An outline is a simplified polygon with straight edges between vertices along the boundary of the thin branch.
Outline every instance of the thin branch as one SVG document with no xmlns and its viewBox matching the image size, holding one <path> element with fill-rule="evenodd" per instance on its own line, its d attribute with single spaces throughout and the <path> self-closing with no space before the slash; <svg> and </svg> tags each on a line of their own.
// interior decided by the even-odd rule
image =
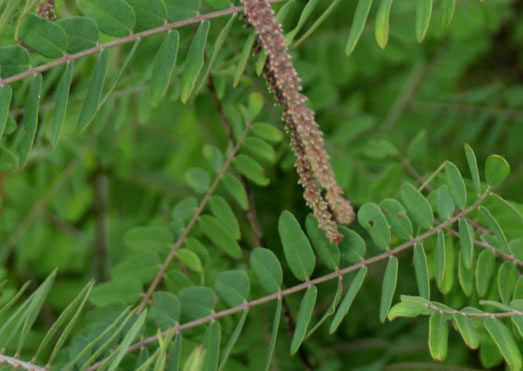
<svg viewBox="0 0 523 371">
<path fill-rule="evenodd" d="M 277 299 L 291 294 L 305 290 L 311 287 L 345 275 L 361 268 L 381 261 L 399 253 L 436 234 L 440 231 L 452 225 L 462 218 L 478 208 L 484 200 L 490 193 L 490 187 L 468 208 L 463 210 L 457 215 L 452 218 L 417 237 L 395 248 L 373 257 L 363 260 L 358 263 L 345 268 L 297 285 L 249 302 L 246 302 L 238 306 L 227 309 L 196 320 L 191 321 L 171 328 L 163 332 L 162 336 L 171 331 L 178 333 L 216 320 Z M 132 352 L 158 340 L 158 334 L 144 339 L 128 348 L 127 352 Z M 103 359 L 87 369 L 91 371 L 98 369 L 104 363 Z"/>
<path fill-rule="evenodd" d="M 66 55 L 61 58 L 43 65 L 31 68 L 21 73 L 9 77 L 5 79 L 0 78 L 0 87 L 7 85 L 38 73 L 43 72 L 67 63 L 73 60 L 79 59 L 102 51 L 105 49 L 125 44 L 139 39 L 168 31 L 192 24 L 235 13 L 244 11 L 243 5 L 222 10 L 208 13 L 177 22 L 166 24 L 162 26 L 141 32 L 137 33 L 133 33 L 129 35 L 82 51 L 77 53 Z M 284 0 L 266 0 L 272 3 L 279 2 Z"/>
<path fill-rule="evenodd" d="M 438 312 L 441 314 L 454 315 L 462 315 L 467 317 L 482 318 L 504 318 L 516 316 L 523 316 L 523 312 L 515 310 L 514 311 L 506 312 L 493 313 L 487 312 L 478 313 L 470 312 L 465 312 L 457 310 L 451 309 L 444 309 L 437 306 L 431 303 L 425 305 L 427 309 Z"/>
<path fill-rule="evenodd" d="M 138 313 L 144 309 L 163 277 L 169 265 L 175 257 L 178 250 L 186 239 L 198 220 L 200 216 L 210 199 L 216 188 L 225 174 L 236 155 L 241 145 L 245 139 L 253 123 L 248 123 L 247 127 L 238 142 L 218 173 L 212 185 L 210 186 L 200 204 L 196 210 L 192 218 L 184 229 L 176 242 L 172 246 L 168 256 L 160 267 L 153 281 L 148 290 L 143 297 L 141 302 L 138 307 Z"/>
<path fill-rule="evenodd" d="M 27 370 L 32 371 L 46 371 L 46 368 L 41 367 L 29 362 L 24 361 L 20 360 L 19 359 L 14 357 L 10 357 L 6 355 L 0 354 L 0 365 L 9 365 L 15 368 Z"/>
</svg>

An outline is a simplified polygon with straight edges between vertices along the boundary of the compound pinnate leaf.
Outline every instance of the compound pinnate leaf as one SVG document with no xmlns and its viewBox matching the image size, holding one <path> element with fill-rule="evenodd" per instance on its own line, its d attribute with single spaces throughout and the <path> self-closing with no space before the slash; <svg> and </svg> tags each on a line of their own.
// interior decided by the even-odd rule
<svg viewBox="0 0 523 371">
<path fill-rule="evenodd" d="M 127 278 L 123 279 L 115 279 L 98 285 L 94 287 L 88 301 L 95 306 L 99 307 L 115 303 L 119 303 L 122 302 L 126 304 L 133 304 L 142 297 L 143 291 L 142 283 L 138 279 L 132 278 Z"/>
<path fill-rule="evenodd" d="M 183 73 L 181 100 L 185 104 L 189 99 L 195 86 L 197 80 L 203 66 L 205 47 L 207 43 L 207 38 L 210 25 L 210 21 L 203 21 L 200 25 L 196 34 L 193 39 L 185 61 L 185 67 Z"/>
<path fill-rule="evenodd" d="M 83 132 L 92 121 L 94 119 L 95 115 L 99 108 L 100 98 L 103 87 L 108 59 L 108 50 L 104 49 L 97 62 L 89 84 L 86 98 L 77 121 L 77 127 L 79 132 Z"/>
<path fill-rule="evenodd" d="M 394 0 L 381 0 L 376 17 L 375 35 L 378 44 L 381 48 L 385 48 L 388 42 L 389 36 L 389 23 L 390 13 L 393 1 Z"/>
<path fill-rule="evenodd" d="M 312 214 L 309 214 L 306 219 L 306 230 L 309 237 L 312 245 L 315 251 L 321 261 L 330 268 L 334 269 L 339 266 L 340 260 L 340 253 L 339 249 L 337 245 L 329 242 L 324 232 L 319 229 L 317 221 Z"/>
<path fill-rule="evenodd" d="M 304 339 L 305 335 L 306 335 L 308 326 L 310 322 L 316 301 L 317 297 L 317 286 L 310 286 L 307 290 L 301 302 L 299 311 L 297 316 L 296 325 L 295 331 L 291 343 L 290 354 L 293 355 L 296 353 Z"/>
<path fill-rule="evenodd" d="M 173 71 L 176 63 L 179 41 L 179 33 L 176 31 L 172 31 L 166 35 L 155 58 L 151 78 L 149 89 L 149 94 L 152 101 L 156 101 L 161 98 L 167 89 Z"/>
<path fill-rule="evenodd" d="M 315 256 L 309 241 L 293 214 L 285 210 L 280 216 L 278 224 L 278 229 L 284 252 L 287 262 L 294 276 L 299 280 L 304 281 L 310 278 L 314 270 L 315 262 Z"/>
<path fill-rule="evenodd" d="M 390 227 L 384 214 L 377 204 L 368 202 L 361 206 L 357 215 L 359 224 L 366 230 L 368 231 L 377 247 L 384 250 L 390 245 L 392 236 L 391 237 Z"/>
<path fill-rule="evenodd" d="M 191 287 L 181 290 L 177 295 L 181 304 L 181 311 L 184 316 L 192 320 L 208 316 L 212 313 L 216 304 L 216 294 L 208 287 L 197 286 L 195 287 Z"/>
<path fill-rule="evenodd" d="M 223 197 L 217 195 L 213 195 L 209 202 L 210 208 L 213 214 L 222 224 L 230 233 L 236 240 L 239 240 L 241 236 L 240 231 L 240 227 L 237 219 L 233 211 L 227 202 Z"/>
<path fill-rule="evenodd" d="M 487 184 L 492 187 L 496 186 L 502 182 L 510 173 L 510 167 L 507 161 L 502 157 L 498 155 L 491 155 L 486 159 L 485 170 L 485 176 Z"/>
<path fill-rule="evenodd" d="M 448 186 L 451 194 L 458 208 L 463 209 L 465 208 L 467 199 L 467 194 L 464 181 L 460 172 L 456 165 L 449 161 L 445 166 L 445 173 Z"/>
<path fill-rule="evenodd" d="M 250 289 L 250 280 L 244 272 L 236 270 L 237 271 L 226 271 L 219 274 L 216 279 L 215 288 L 218 295 L 228 306 L 232 307 L 241 305 L 248 297 Z"/>
<path fill-rule="evenodd" d="M 387 220 L 391 227 L 392 233 L 402 240 L 406 241 L 411 239 L 413 235 L 413 227 L 411 222 L 407 215 L 406 209 L 397 201 L 393 199 L 385 199 L 380 202 L 379 206 L 382 210 Z"/>
<path fill-rule="evenodd" d="M 52 133 L 51 142 L 54 148 L 57 145 L 60 137 L 64 121 L 67 108 L 68 100 L 72 78 L 74 66 L 74 61 L 70 61 L 67 65 L 58 85 L 57 90 L 55 105 L 55 111 L 53 116 Z"/>
<path fill-rule="evenodd" d="M 0 47 L 0 64 L 1 68 L 0 72 L 0 76 L 4 78 L 20 73 L 26 70 L 30 67 L 30 57 L 28 51 L 24 48 L 15 44 L 14 46 L 10 46 Z"/>
<path fill-rule="evenodd" d="M 343 239 L 339 245 L 340 254 L 342 259 L 343 260 L 349 263 L 355 264 L 359 262 L 364 258 L 366 250 L 366 244 L 362 237 L 358 233 L 343 226 L 339 226 L 339 230 L 343 235 Z"/>
<path fill-rule="evenodd" d="M 414 248 L 413 260 L 414 264 L 416 280 L 418 288 L 419 295 L 426 299 L 430 299 L 430 286 L 427 259 L 422 243 L 417 243 Z"/>
<path fill-rule="evenodd" d="M 152 321 L 157 328 L 167 329 L 177 323 L 180 317 L 181 312 L 179 299 L 174 295 L 168 292 L 159 291 L 154 293 L 152 302 L 148 314 L 148 320 Z"/>
<path fill-rule="evenodd" d="M 428 30 L 431 18 L 432 12 L 432 0 L 417 0 L 416 3 L 416 37 L 418 42 L 422 42 L 425 37 Z"/>
<path fill-rule="evenodd" d="M 58 58 L 62 57 L 67 47 L 67 36 L 64 30 L 59 25 L 48 20 L 30 13 L 24 20 L 20 27 L 20 40 L 29 47 L 38 53 L 48 58 Z"/>
<path fill-rule="evenodd" d="M 229 173 L 224 175 L 222 182 L 223 181 L 224 186 L 229 193 L 235 200 L 240 206 L 244 210 L 248 210 L 248 200 L 246 192 L 240 180 L 235 176 Z"/>
<path fill-rule="evenodd" d="M 250 264 L 263 289 L 269 293 L 273 293 L 279 290 L 281 286 L 283 278 L 283 274 L 281 266 L 275 254 L 270 250 L 262 248 L 257 248 L 250 254 Z"/>
<path fill-rule="evenodd" d="M 412 184 L 406 183 L 401 186 L 400 191 L 400 197 L 408 212 L 417 224 L 424 229 L 429 229 L 434 222 L 434 217 L 432 209 L 428 201 Z"/>
<path fill-rule="evenodd" d="M 91 18 L 75 16 L 62 19 L 56 22 L 59 26 L 63 28 L 67 36 L 67 52 L 73 54 L 95 46 L 99 38 L 99 32 L 97 24 Z"/>
<path fill-rule="evenodd" d="M 330 326 L 329 331 L 330 334 L 334 333 L 341 323 L 347 314 L 354 300 L 362 285 L 367 273 L 368 269 L 365 265 L 358 272 L 352 281 L 348 289 L 335 314 Z"/>
<path fill-rule="evenodd" d="M 80 2 L 80 10 L 89 17 L 94 19 L 96 22 L 100 31 L 110 36 L 119 37 L 125 36 L 131 33 L 136 21 L 136 16 L 132 7 L 123 0 L 84 0 Z"/>
<path fill-rule="evenodd" d="M 228 231 L 229 230 L 224 229 L 222 223 L 216 218 L 212 216 L 206 215 L 202 215 L 199 220 L 199 224 L 203 232 L 214 244 L 225 252 L 225 253 L 234 258 L 238 258 L 241 257 L 241 249 L 240 247 L 234 238 Z"/>
<path fill-rule="evenodd" d="M 351 27 L 349 37 L 345 48 L 345 52 L 348 57 L 353 51 L 363 31 L 369 13 L 372 5 L 373 0 L 359 0 L 356 9 L 353 21 Z"/>
<path fill-rule="evenodd" d="M 390 309 L 397 284 L 398 272 L 398 260 L 395 256 L 391 256 L 387 264 L 384 275 L 382 283 L 382 288 L 379 314 L 380 312 L 380 321 L 384 322 Z"/>
<path fill-rule="evenodd" d="M 448 349 L 448 327 L 447 320 L 444 315 L 436 312 L 431 314 L 429 321 L 429 341 L 428 339 L 429 348 L 432 358 L 439 361 L 443 361 L 446 358 Z"/>
<path fill-rule="evenodd" d="M 23 126 L 25 133 L 20 152 L 20 163 L 23 167 L 25 163 L 33 145 L 38 125 L 38 114 L 42 84 L 42 74 L 37 74 L 34 78 L 29 89 L 29 92 L 25 102 L 24 111 Z"/>
<path fill-rule="evenodd" d="M 480 194 L 481 190 L 481 186 L 477 161 L 475 154 L 471 146 L 466 143 L 464 146 L 467 162 L 472 178 L 476 194 Z M 445 2 L 450 2 L 447 0 L 442 0 Z M 454 0 L 449 0 L 451 1 L 456 1 Z"/>
<path fill-rule="evenodd" d="M 0 139 L 2 138 L 5 128 L 7 125 L 9 111 L 12 95 L 12 90 L 11 86 L 8 85 L 0 87 Z"/>
<path fill-rule="evenodd" d="M 521 370 L 523 362 L 518 346 L 510 330 L 497 318 L 485 318 L 484 325 L 487 331 L 497 346 L 506 361 L 512 370 Z"/>
<path fill-rule="evenodd" d="M 265 176 L 265 172 L 263 167 L 259 163 L 248 156 L 244 155 L 239 155 L 233 160 L 233 164 L 236 169 L 248 179 L 254 183 L 260 186 L 265 186 L 269 184 L 269 179 Z"/>
<path fill-rule="evenodd" d="M 455 203 L 451 193 L 448 186 L 445 184 L 438 188 L 436 192 L 436 210 L 441 220 L 445 221 L 449 219 L 452 215 L 455 209 Z"/>
<path fill-rule="evenodd" d="M 218 365 L 220 352 L 221 334 L 221 327 L 219 321 L 212 321 L 206 331 L 204 344 L 207 351 L 206 354 L 206 362 L 205 369 L 209 371 L 214 371 L 218 369 Z"/>
</svg>

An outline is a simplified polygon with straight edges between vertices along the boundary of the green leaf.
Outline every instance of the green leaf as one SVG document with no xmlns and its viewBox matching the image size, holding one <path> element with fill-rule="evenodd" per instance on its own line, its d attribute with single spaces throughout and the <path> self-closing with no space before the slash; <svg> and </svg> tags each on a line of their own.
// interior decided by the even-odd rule
<svg viewBox="0 0 523 371">
<path fill-rule="evenodd" d="M 48 20 L 33 14 L 29 14 L 20 25 L 20 40 L 33 50 L 45 57 L 50 58 L 59 58 L 63 56 L 67 46 L 67 36 L 64 30 L 59 25 Z"/>
<path fill-rule="evenodd" d="M 452 216 L 455 209 L 455 203 L 451 193 L 448 186 L 445 184 L 438 188 L 436 192 L 436 210 L 438 214 L 442 221 L 446 221 Z"/>
<path fill-rule="evenodd" d="M 398 272 L 398 260 L 395 256 L 391 256 L 387 264 L 382 283 L 382 287 L 380 305 L 379 311 L 380 315 L 380 321 L 384 322 L 390 309 L 397 284 Z"/>
<path fill-rule="evenodd" d="M 214 146 L 208 145 L 204 145 L 203 149 L 203 153 L 205 157 L 216 173 L 219 173 L 221 168 L 223 167 L 224 161 L 222 152 L 217 148 Z"/>
<path fill-rule="evenodd" d="M 278 224 L 278 229 L 284 252 L 285 257 L 290 268 L 295 277 L 299 280 L 304 281 L 309 279 L 314 271 L 315 261 L 315 256 L 309 241 L 293 214 L 286 210 L 281 213 Z"/>
<path fill-rule="evenodd" d="M 260 186 L 264 186 L 268 185 L 270 181 L 265 175 L 265 171 L 263 167 L 256 161 L 249 157 L 241 154 L 236 157 L 233 161 L 233 164 L 236 169 L 248 179 Z"/>
<path fill-rule="evenodd" d="M 130 230 L 124 235 L 124 242 L 127 247 L 134 250 L 147 250 L 161 253 L 168 251 L 173 240 L 172 236 L 168 229 L 164 227 L 154 226 L 148 227 L 137 227 Z"/>
<path fill-rule="evenodd" d="M 418 287 L 419 295 L 427 300 L 430 299 L 430 286 L 428 268 L 426 255 L 422 243 L 416 243 L 414 247 L 413 262 L 415 270 L 416 281 Z"/>
<path fill-rule="evenodd" d="M 73 16 L 61 19 L 56 22 L 65 32 L 67 36 L 67 44 L 66 51 L 71 54 L 75 53 L 94 47 L 99 39 L 99 32 L 97 24 L 93 19 L 86 17 Z"/>
<path fill-rule="evenodd" d="M 479 255 L 477 261 L 475 269 L 476 289 L 479 297 L 486 297 L 490 283 L 496 268 L 496 259 L 495 254 L 488 250 L 483 250 Z"/>
<path fill-rule="evenodd" d="M 24 110 L 23 126 L 25 135 L 20 152 L 20 162 L 21 166 L 25 165 L 27 159 L 33 145 L 37 130 L 38 124 L 38 114 L 42 84 L 42 74 L 36 74 L 29 89 L 29 92 L 25 101 Z"/>
<path fill-rule="evenodd" d="M 159 27 L 163 25 L 166 19 L 166 9 L 165 5 L 162 0 L 125 0 L 133 9 L 136 16 L 136 25 L 140 28 L 145 30 L 154 28 Z"/>
<path fill-rule="evenodd" d="M 9 111 L 12 95 L 12 90 L 11 86 L 8 85 L 0 87 L 0 140 L 1 140 L 5 129 L 7 125 Z"/>
<path fill-rule="evenodd" d="M 471 296 L 473 292 L 474 288 L 474 270 L 472 265 L 469 269 L 464 263 L 463 255 L 460 255 L 458 261 L 459 259 L 458 266 L 458 279 L 461 287 L 463 291 L 466 296 Z"/>
<path fill-rule="evenodd" d="M 296 326 L 294 334 L 291 343 L 290 352 L 291 356 L 295 354 L 301 345 L 307 332 L 307 329 L 309 325 L 317 298 L 317 286 L 310 286 L 307 290 L 300 304 L 296 322 Z"/>
<path fill-rule="evenodd" d="M 342 260 L 343 260 L 349 263 L 355 264 L 359 262 L 364 258 L 366 250 L 366 244 L 362 237 L 358 233 L 343 226 L 339 226 L 339 231 L 344 235 L 343 239 L 339 245 L 340 252 Z"/>
<path fill-rule="evenodd" d="M 0 172 L 6 172 L 16 167 L 17 163 L 17 158 L 15 154 L 5 148 L 0 147 Z M 2 202 L 0 197 L 0 207 L 2 206 Z"/>
<path fill-rule="evenodd" d="M 238 241 L 241 237 L 239 224 L 233 211 L 227 202 L 222 196 L 215 195 L 210 199 L 209 204 L 210 208 L 213 214 L 222 224 L 225 229 Z"/>
<path fill-rule="evenodd" d="M 485 318 L 484 323 L 486 329 L 502 354 L 504 358 L 512 370 L 522 370 L 522 358 L 516 342 L 512 335 L 511 331 L 498 319 L 494 318 Z"/>
<path fill-rule="evenodd" d="M 142 284 L 137 278 L 127 278 L 123 279 L 116 279 L 103 283 L 97 285 L 93 288 L 92 293 L 89 298 L 89 302 L 95 306 L 99 307 L 115 303 L 133 304 L 142 297 L 143 291 Z"/>
<path fill-rule="evenodd" d="M 191 320 L 202 318 L 208 316 L 213 312 L 216 302 L 216 297 L 213 291 L 207 287 L 197 286 L 183 289 L 177 294 L 181 304 L 181 311 L 184 316 Z"/>
<path fill-rule="evenodd" d="M 459 224 L 460 246 L 461 246 L 460 253 L 464 265 L 467 269 L 471 269 L 473 264 L 474 258 L 473 232 L 471 227 L 466 220 L 463 218 L 459 220 Z"/>
<path fill-rule="evenodd" d="M 97 62 L 90 81 L 85 101 L 82 107 L 77 123 L 78 132 L 83 132 L 92 121 L 99 107 L 100 98 L 103 87 L 108 59 L 108 50 L 105 48 Z"/>
<path fill-rule="evenodd" d="M 196 253 L 191 250 L 187 248 L 182 248 L 177 251 L 176 256 L 184 266 L 193 271 L 199 273 L 203 273 L 203 268 L 202 263 L 199 257 Z"/>
<path fill-rule="evenodd" d="M 329 333 L 332 334 L 337 330 L 342 321 L 346 316 L 353 302 L 363 283 L 367 273 L 368 269 L 365 265 L 358 272 L 352 281 L 348 289 L 346 294 L 340 304 L 332 321 L 329 329 Z"/>
<path fill-rule="evenodd" d="M 400 197 L 408 212 L 414 220 L 421 228 L 428 229 L 434 224 L 434 218 L 432 209 L 426 198 L 410 183 L 406 183 L 401 186 L 400 191 Z"/>
<path fill-rule="evenodd" d="M 67 64 L 65 70 L 63 73 L 57 88 L 56 98 L 55 105 L 55 109 L 53 117 L 52 132 L 51 141 L 53 148 L 57 145 L 60 137 L 64 121 L 67 108 L 68 100 L 72 78 L 74 66 L 74 62 L 72 61 Z"/>
<path fill-rule="evenodd" d="M 402 240 L 406 241 L 411 239 L 413 235 L 413 227 L 411 222 L 407 215 L 407 211 L 398 201 L 389 198 L 381 201 L 379 205 L 385 215 L 387 220 L 390 225 L 392 233 Z"/>
<path fill-rule="evenodd" d="M 348 40 L 345 49 L 346 56 L 350 56 L 354 49 L 363 31 L 369 13 L 372 5 L 372 0 L 359 0 L 357 5 Z"/>
<path fill-rule="evenodd" d="M 448 348 L 448 325 L 445 316 L 439 313 L 435 312 L 430 315 L 429 324 L 429 339 L 428 341 L 430 353 L 433 359 L 440 361 L 442 361 L 446 359 Z"/>
<path fill-rule="evenodd" d="M 509 252 L 509 245 L 504 233 L 501 227 L 497 221 L 487 208 L 480 206 L 479 210 L 485 221 L 488 228 L 492 231 L 498 242 L 501 249 L 506 252 Z"/>
<path fill-rule="evenodd" d="M 319 229 L 317 220 L 315 218 L 312 214 L 308 214 L 306 220 L 306 230 L 315 251 L 320 260 L 328 267 L 333 270 L 339 266 L 340 260 L 340 253 L 339 249 L 337 245 L 329 242 L 324 232 Z"/>
<path fill-rule="evenodd" d="M 490 155 L 487 159 L 485 166 L 485 175 L 486 181 L 489 186 L 494 187 L 498 185 L 503 182 L 510 172 L 510 167 L 507 161 L 502 157 L 498 155 Z"/>
<path fill-rule="evenodd" d="M 384 214 L 378 205 L 374 203 L 369 202 L 362 205 L 359 210 L 357 216 L 359 224 L 366 230 L 368 231 L 377 247 L 383 250 L 387 249 L 391 242 L 391 234 L 389 225 Z"/>
<path fill-rule="evenodd" d="M 446 180 L 451 194 L 458 208 L 463 209 L 466 207 L 467 198 L 467 194 L 464 181 L 460 172 L 456 165 L 449 161 L 445 164 L 445 170 Z"/>
<path fill-rule="evenodd" d="M 247 137 L 242 145 L 242 149 L 253 156 L 262 161 L 266 161 L 270 163 L 274 163 L 276 159 L 276 154 L 272 146 L 266 142 L 261 139 L 253 137 Z"/>
<path fill-rule="evenodd" d="M 414 300 L 404 300 L 405 296 L 402 296 L 402 301 L 394 305 L 390 310 L 388 314 L 387 318 L 391 321 L 399 317 L 403 317 L 412 318 L 417 317 L 422 314 L 426 314 L 428 310 L 426 304 L 430 302 L 418 300 L 417 299 L 423 299 L 419 297 L 411 297 L 416 299 Z"/>
<path fill-rule="evenodd" d="M 249 58 L 251 54 L 251 51 L 255 41 L 256 37 L 256 33 L 251 33 L 248 38 L 244 45 L 240 54 L 239 60 L 235 70 L 233 82 L 233 86 L 235 89 L 238 85 L 244 72 Z"/>
<path fill-rule="evenodd" d="M 454 15 L 455 5 L 456 0 L 441 0 L 440 8 L 441 20 L 442 27 L 443 29 L 447 28 L 450 24 Z"/>
<path fill-rule="evenodd" d="M 252 133 L 260 138 L 268 141 L 274 143 L 280 142 L 283 138 L 283 133 L 277 128 L 270 124 L 266 123 L 260 123 L 262 122 L 253 124 L 251 131 Z"/>
<path fill-rule="evenodd" d="M 85 15 L 95 20 L 100 31 L 110 36 L 119 37 L 123 37 L 131 33 L 136 21 L 136 16 L 132 7 L 123 0 L 84 0 L 79 3 L 80 9 Z"/>
<path fill-rule="evenodd" d="M 107 370 L 112 371 L 116 370 L 118 366 L 123 359 L 126 354 L 128 349 L 138 335 L 144 325 L 147 313 L 147 309 L 140 314 L 140 315 L 136 321 L 135 321 L 130 329 L 126 334 L 119 346 L 115 358 L 111 361 L 111 365 Z"/>
<path fill-rule="evenodd" d="M 250 256 L 250 264 L 263 289 L 269 293 L 277 292 L 281 287 L 283 278 L 283 274 L 281 266 L 275 254 L 270 250 L 263 248 L 255 248 Z"/>
<path fill-rule="evenodd" d="M 456 253 L 453 244 L 453 239 L 451 238 L 445 239 L 443 235 L 444 241 L 445 254 L 444 252 L 445 260 L 445 268 L 442 281 L 439 287 L 440 291 L 444 294 L 447 294 L 453 289 L 454 285 L 457 261 L 456 260 Z"/>
<path fill-rule="evenodd" d="M 465 343 L 469 348 L 473 349 L 477 349 L 479 346 L 479 338 L 471 320 L 465 316 L 461 314 L 454 314 L 453 317 L 456 328 L 461 335 Z"/>
<path fill-rule="evenodd" d="M 481 185 L 477 161 L 475 154 L 471 146 L 465 143 L 464 147 L 469 170 L 471 174 L 476 194 L 481 194 Z M 442 0 L 441 12 L 445 11 L 443 5 L 448 6 L 452 6 L 452 12 L 454 8 L 455 4 L 455 0 Z M 450 17 L 453 17 L 451 12 Z M 450 23 L 450 19 L 448 22 Z"/>
<path fill-rule="evenodd" d="M 238 178 L 231 174 L 228 173 L 224 175 L 222 182 L 223 181 L 224 186 L 229 193 L 235 200 L 240 206 L 244 210 L 248 210 L 248 201 L 246 192 L 241 182 Z"/>
<path fill-rule="evenodd" d="M 221 333 L 221 327 L 219 321 L 212 321 L 207 329 L 205 336 L 205 340 L 204 344 L 207 351 L 206 356 L 205 370 L 210 371 L 214 371 L 218 369 L 219 355 L 220 351 Z"/>
<path fill-rule="evenodd" d="M 189 100 L 199 75 L 203 66 L 205 45 L 206 46 L 210 22 L 208 21 L 202 21 L 188 51 L 186 59 L 183 73 L 181 97 L 181 101 L 185 103 Z"/>
<path fill-rule="evenodd" d="M 151 281 L 155 276 L 158 270 L 160 263 L 160 259 L 157 253 L 150 251 L 143 251 L 126 259 L 125 259 L 113 268 L 112 273 L 112 278 L 124 280 L 128 278 L 134 278 L 139 280 L 145 284 Z"/>
<path fill-rule="evenodd" d="M 206 215 L 202 215 L 199 220 L 199 224 L 203 232 L 214 244 L 225 252 L 225 253 L 234 258 L 241 258 L 241 249 L 240 247 L 234 238 L 228 231 L 224 229 L 222 223 L 216 218 L 212 216 Z"/>
<path fill-rule="evenodd" d="M 279 327 L 281 316 L 282 303 L 282 299 L 278 297 L 276 309 L 273 321 L 272 328 L 271 337 L 269 343 L 266 359 L 264 370 L 267 371 L 269 370 L 271 365 L 274 351 L 278 335 Z"/>
<path fill-rule="evenodd" d="M 220 359 L 220 363 L 219 370 L 223 370 L 230 354 L 234 346 L 240 335 L 246 320 L 249 311 L 247 307 L 247 309 L 243 310 L 241 316 L 239 320 L 236 324 L 236 326 L 234 330 L 222 352 Z"/>
<path fill-rule="evenodd" d="M 231 307 L 238 306 L 244 303 L 248 297 L 250 289 L 250 281 L 246 274 L 242 271 L 237 270 L 235 271 L 225 271 L 218 274 L 215 284 L 215 288 L 218 295 L 227 305 Z"/>
<path fill-rule="evenodd" d="M 264 102 L 264 98 L 262 94 L 255 92 L 256 93 L 251 93 L 248 98 L 248 108 L 249 116 L 250 120 L 254 120 L 259 114 L 263 108 Z"/>
<path fill-rule="evenodd" d="M 0 67 L 1 65 L 0 76 L 6 78 L 19 73 L 26 71 L 30 66 L 30 57 L 28 51 L 24 48 L 17 45 L 9 46 L 0 47 Z"/>
<path fill-rule="evenodd" d="M 437 236 L 437 242 L 435 252 L 435 274 L 437 285 L 441 289 L 444 279 L 447 267 L 446 264 L 446 258 L 445 237 L 443 231 L 438 231 Z"/>
<path fill-rule="evenodd" d="M 168 20 L 172 23 L 190 18 L 195 17 L 200 7 L 200 0 L 164 0 L 166 7 Z"/>
<path fill-rule="evenodd" d="M 511 300 L 514 289 L 518 276 L 518 272 L 515 264 L 511 262 L 507 261 L 503 262 L 499 268 L 497 276 L 497 284 L 498 290 L 501 300 L 504 304 L 508 304 Z"/>
<path fill-rule="evenodd" d="M 386 47 L 389 37 L 389 20 L 391 8 L 393 0 L 381 0 L 376 17 L 375 35 L 378 44 L 382 49 Z"/>
<path fill-rule="evenodd" d="M 149 310 L 148 319 L 153 322 L 156 328 L 166 329 L 176 324 L 179 320 L 181 312 L 180 301 L 176 296 L 168 292 L 158 291 L 154 293 L 152 303 Z"/>
<path fill-rule="evenodd" d="M 432 11 L 432 0 L 417 0 L 416 3 L 416 35 L 417 41 L 421 43 L 425 37 L 429 27 Z"/>
<path fill-rule="evenodd" d="M 207 171 L 199 168 L 191 168 L 186 172 L 184 177 L 187 184 L 197 193 L 202 194 L 206 192 L 210 185 L 210 177 Z"/>
<path fill-rule="evenodd" d="M 152 101 L 157 101 L 162 97 L 168 88 L 172 73 L 176 64 L 179 41 L 179 33 L 176 31 L 172 31 L 167 34 L 159 49 L 154 61 L 149 90 L 149 95 Z"/>
</svg>

